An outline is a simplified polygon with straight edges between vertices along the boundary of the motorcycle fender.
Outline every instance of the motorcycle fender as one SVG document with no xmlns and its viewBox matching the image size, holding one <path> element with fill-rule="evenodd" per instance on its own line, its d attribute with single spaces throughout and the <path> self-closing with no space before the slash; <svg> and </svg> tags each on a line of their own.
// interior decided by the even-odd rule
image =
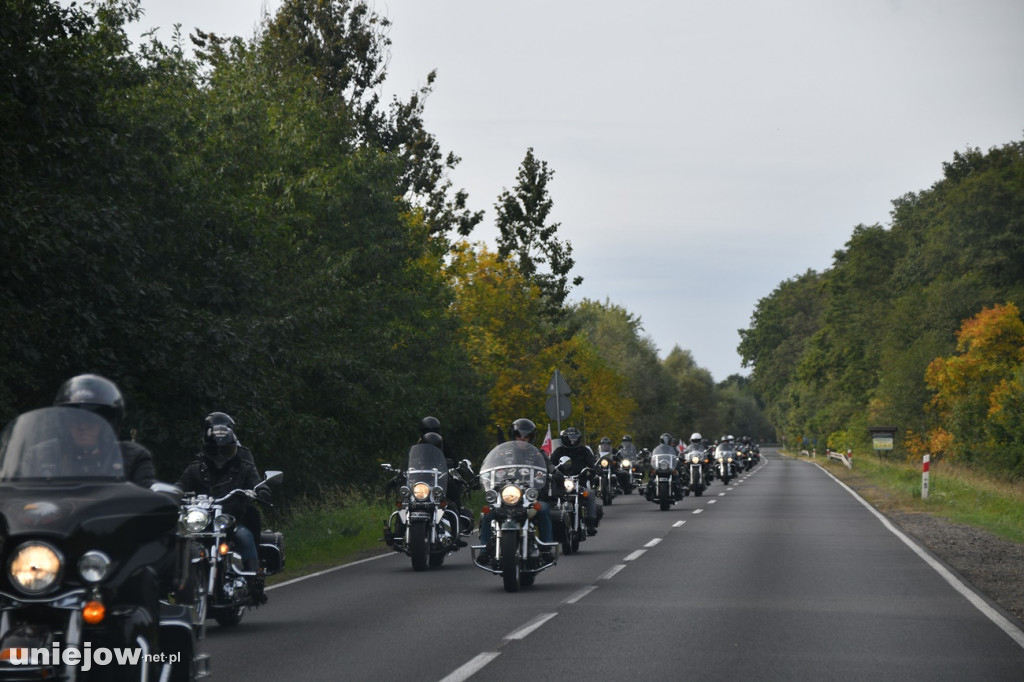
<svg viewBox="0 0 1024 682">
<path fill-rule="evenodd" d="M 437 507 L 434 512 L 434 523 L 439 524 L 441 523 L 445 513 L 444 509 L 440 507 Z"/>
</svg>

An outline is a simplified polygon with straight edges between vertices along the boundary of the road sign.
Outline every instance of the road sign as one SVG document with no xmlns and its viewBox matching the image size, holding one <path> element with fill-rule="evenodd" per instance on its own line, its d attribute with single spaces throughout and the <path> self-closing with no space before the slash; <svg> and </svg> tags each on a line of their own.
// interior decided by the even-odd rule
<svg viewBox="0 0 1024 682">
<path fill-rule="evenodd" d="M 549 418 L 559 421 L 566 419 L 570 416 L 572 411 L 570 399 L 567 396 L 555 394 L 548 397 L 546 401 L 546 413 Z"/>
<path fill-rule="evenodd" d="M 556 368 L 546 390 L 547 395 L 555 395 L 557 394 L 565 396 L 569 395 L 572 392 L 569 386 L 560 372 Z"/>
</svg>

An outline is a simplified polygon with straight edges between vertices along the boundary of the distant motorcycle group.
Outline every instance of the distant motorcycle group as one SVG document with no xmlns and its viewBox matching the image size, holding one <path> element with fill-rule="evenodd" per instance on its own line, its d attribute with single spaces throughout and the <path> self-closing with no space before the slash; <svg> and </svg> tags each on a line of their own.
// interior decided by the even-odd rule
<svg viewBox="0 0 1024 682">
<path fill-rule="evenodd" d="M 759 448 L 745 437 L 738 444 L 731 435 L 707 446 L 697 432 L 683 448 L 666 433 L 654 450 L 637 449 L 628 434 L 616 450 L 608 438 L 602 438 L 596 455 L 582 443 L 582 434 L 572 426 L 561 433 L 562 446 L 547 454 L 532 444 L 536 426 L 528 419 L 515 420 L 511 429 L 512 439 L 493 448 L 484 458 L 479 475 L 475 475 L 468 459 L 456 464 L 445 452 L 439 422 L 430 416 L 421 423 L 421 441 L 410 448 L 404 468 L 382 465 L 393 476 L 387 486 L 398 491 L 397 509 L 385 520 L 383 541 L 395 550 L 409 556 L 416 571 L 441 566 L 447 556 L 469 545 L 474 565 L 502 578 L 505 591 L 513 592 L 533 584 L 538 574 L 556 564 L 559 547 L 566 556 L 579 551 L 581 544 L 596 533 L 606 507 L 619 495 L 639 491 L 666 511 L 689 493 L 699 497 L 716 477 L 724 483 L 760 462 Z M 463 506 L 463 496 L 476 486 L 485 489 L 485 502 L 480 515 L 480 543 L 471 545 L 462 538 L 474 532 L 474 515 Z"/>
</svg>

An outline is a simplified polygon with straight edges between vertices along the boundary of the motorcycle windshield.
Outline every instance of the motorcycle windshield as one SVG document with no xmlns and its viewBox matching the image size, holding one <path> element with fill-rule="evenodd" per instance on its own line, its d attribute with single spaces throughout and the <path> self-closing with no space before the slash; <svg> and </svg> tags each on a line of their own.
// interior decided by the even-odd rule
<svg viewBox="0 0 1024 682">
<path fill-rule="evenodd" d="M 98 415 L 84 409 L 65 407 L 48 407 L 22 414 L 7 424 L 0 436 L 0 483 L 17 482 L 47 482 L 124 480 L 123 459 L 116 435 L 107 421 Z"/>
<path fill-rule="evenodd" d="M 678 452 L 673 446 L 662 444 L 654 448 L 651 455 L 651 468 L 655 470 L 668 469 L 674 469 L 678 461 Z"/>
<path fill-rule="evenodd" d="M 716 447 L 716 458 L 726 458 L 734 456 L 736 450 L 732 447 L 727 445 L 720 445 Z"/>
<path fill-rule="evenodd" d="M 481 482 L 485 490 L 496 488 L 508 481 L 516 481 L 528 488 L 542 489 L 547 481 L 547 460 L 541 451 L 525 441 L 509 441 L 499 445 L 489 452 L 481 466 Z"/>
<path fill-rule="evenodd" d="M 637 450 L 635 446 L 631 443 L 626 443 L 621 446 L 620 453 L 623 457 L 627 457 L 631 459 L 635 459 L 637 454 Z"/>
<path fill-rule="evenodd" d="M 433 445 L 425 443 L 421 443 L 412 446 L 409 451 L 407 463 L 407 480 L 409 485 L 418 482 L 425 482 L 432 486 L 439 486 L 446 488 L 448 480 L 448 466 L 442 450 Z"/>
</svg>

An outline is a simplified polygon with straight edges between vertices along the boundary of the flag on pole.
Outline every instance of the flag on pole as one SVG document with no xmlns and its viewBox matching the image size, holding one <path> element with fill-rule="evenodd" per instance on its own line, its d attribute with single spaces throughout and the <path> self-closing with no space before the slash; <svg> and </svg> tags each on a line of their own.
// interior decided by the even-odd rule
<svg viewBox="0 0 1024 682">
<path fill-rule="evenodd" d="M 547 432 L 540 450 L 544 451 L 549 457 L 552 452 L 552 438 L 550 426 L 550 422 L 547 427 Z"/>
</svg>

